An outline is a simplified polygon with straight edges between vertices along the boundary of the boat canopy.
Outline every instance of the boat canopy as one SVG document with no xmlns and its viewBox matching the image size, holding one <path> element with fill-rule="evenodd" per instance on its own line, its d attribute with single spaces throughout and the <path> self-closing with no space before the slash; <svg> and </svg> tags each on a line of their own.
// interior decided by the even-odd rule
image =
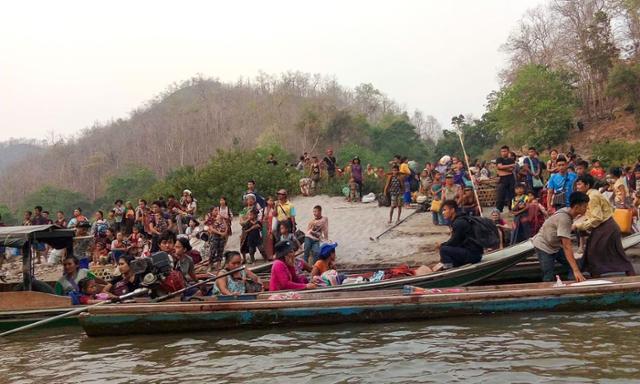
<svg viewBox="0 0 640 384">
<path fill-rule="evenodd" d="M 0 227 L 0 246 L 19 248 L 23 247 L 26 242 L 40 242 L 45 243 L 56 249 L 61 249 L 65 248 L 72 243 L 75 232 L 73 229 L 65 229 L 52 224 L 47 225 L 19 226 Z"/>
</svg>

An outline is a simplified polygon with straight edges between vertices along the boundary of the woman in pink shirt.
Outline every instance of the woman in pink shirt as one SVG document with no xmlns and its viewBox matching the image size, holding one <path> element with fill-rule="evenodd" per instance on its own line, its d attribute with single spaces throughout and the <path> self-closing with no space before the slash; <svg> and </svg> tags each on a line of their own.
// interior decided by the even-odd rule
<svg viewBox="0 0 640 384">
<path fill-rule="evenodd" d="M 298 290 L 313 289 L 317 287 L 315 283 L 307 283 L 306 278 L 296 274 L 294 263 L 295 257 L 295 247 L 293 243 L 287 240 L 279 241 L 274 247 L 275 249 L 276 259 L 272 266 L 269 291 L 292 290 Z"/>
</svg>

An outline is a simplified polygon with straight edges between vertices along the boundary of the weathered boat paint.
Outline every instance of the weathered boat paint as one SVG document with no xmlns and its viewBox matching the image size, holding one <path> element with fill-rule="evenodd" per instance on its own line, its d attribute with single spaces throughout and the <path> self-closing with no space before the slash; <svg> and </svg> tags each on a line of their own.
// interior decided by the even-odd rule
<svg viewBox="0 0 640 384">
<path fill-rule="evenodd" d="M 336 299 L 308 299 L 285 301 L 258 300 L 254 302 L 236 303 L 204 303 L 160 305 L 153 304 L 134 306 L 96 308 L 80 318 L 81 324 L 89 336 L 205 331 L 215 331 L 248 326 L 255 327 L 288 326 L 337 323 L 424 320 L 437 318 L 517 312 L 599 310 L 640 306 L 640 278 L 617 278 L 617 282 L 601 286 L 553 288 L 551 282 L 536 289 L 530 284 L 509 286 L 504 289 L 492 287 L 487 290 L 476 289 L 461 293 L 406 296 L 394 291 L 385 295 L 369 297 L 362 293 L 350 299 L 347 293 Z"/>
</svg>

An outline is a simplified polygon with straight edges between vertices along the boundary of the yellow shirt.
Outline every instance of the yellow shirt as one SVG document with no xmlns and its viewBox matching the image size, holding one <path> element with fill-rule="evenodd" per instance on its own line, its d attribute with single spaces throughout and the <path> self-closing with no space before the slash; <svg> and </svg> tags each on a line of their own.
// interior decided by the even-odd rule
<svg viewBox="0 0 640 384">
<path fill-rule="evenodd" d="M 598 191 L 594 189 L 590 189 L 587 193 L 589 200 L 588 207 L 585 215 L 585 219 L 580 223 L 576 223 L 576 228 L 582 231 L 589 230 L 593 230 L 605 221 L 612 217 L 614 211 L 612 206 L 608 200 Z"/>
<path fill-rule="evenodd" d="M 295 209 L 293 205 L 290 201 L 286 201 L 285 203 L 277 202 L 276 205 L 276 212 L 278 221 L 282 222 L 283 221 L 287 220 L 288 218 L 295 217 L 296 215 Z"/>
</svg>

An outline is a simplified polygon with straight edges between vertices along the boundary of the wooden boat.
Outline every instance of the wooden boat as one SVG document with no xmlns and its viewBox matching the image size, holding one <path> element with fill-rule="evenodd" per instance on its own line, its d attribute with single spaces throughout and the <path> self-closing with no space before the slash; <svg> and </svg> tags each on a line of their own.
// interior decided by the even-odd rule
<svg viewBox="0 0 640 384">
<path fill-rule="evenodd" d="M 530 241 L 526 241 L 507 248 L 484 255 L 482 261 L 478 263 L 465 265 L 460 267 L 442 271 L 420 276 L 414 276 L 394 278 L 380 281 L 357 284 L 351 284 L 317 289 L 312 292 L 347 292 L 402 288 L 405 285 L 409 285 L 426 288 L 431 288 L 461 286 L 469 285 L 483 280 L 495 275 L 516 264 L 520 261 L 524 259 L 533 251 L 533 247 Z"/>
<path fill-rule="evenodd" d="M 214 331 L 242 327 L 246 328 L 340 323 L 401 321 L 514 312 L 598 310 L 640 306 L 640 277 L 620 277 L 604 280 L 595 280 L 562 287 L 554 287 L 554 283 L 544 283 L 428 290 L 427 294 L 404 294 L 402 290 L 384 290 L 372 292 L 336 292 L 330 296 L 314 293 L 290 300 L 271 300 L 260 298 L 248 301 L 222 301 L 214 299 L 205 302 L 191 303 L 168 303 L 101 306 L 92 308 L 80 317 L 80 323 L 88 336 L 103 336 L 204 331 Z"/>
<path fill-rule="evenodd" d="M 18 291 L 14 292 L 0 292 L 0 331 L 4 331 L 28 324 L 64 313 L 68 312 L 79 307 L 72 305 L 70 297 L 64 296 L 59 296 L 46 293 L 31 291 Z M 77 317 L 70 317 L 49 324 L 48 326 L 78 325 Z"/>
</svg>

